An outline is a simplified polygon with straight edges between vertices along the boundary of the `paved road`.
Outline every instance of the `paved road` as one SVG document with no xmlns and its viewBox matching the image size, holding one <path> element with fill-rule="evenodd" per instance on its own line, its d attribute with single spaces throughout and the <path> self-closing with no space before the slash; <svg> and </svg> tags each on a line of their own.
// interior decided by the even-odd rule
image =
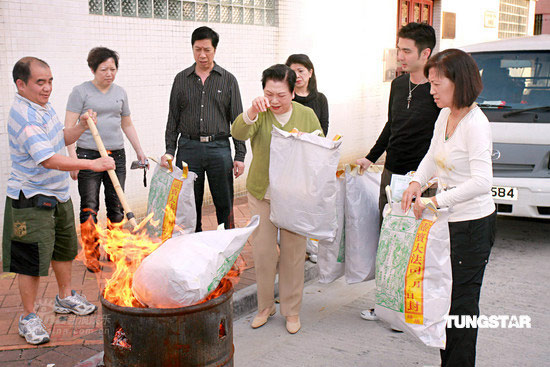
<svg viewBox="0 0 550 367">
<path fill-rule="evenodd" d="M 234 326 L 236 354 L 234 366 L 339 366 L 434 366 L 440 363 L 438 350 L 426 347 L 409 335 L 393 333 L 384 323 L 364 321 L 359 316 L 360 310 L 373 306 L 374 296 L 374 281 L 348 286 L 342 279 L 330 285 L 311 284 L 306 287 L 302 315 L 302 329 L 296 336 L 286 333 L 283 317 L 278 313 L 262 328 L 254 330 L 249 327 L 253 314 L 237 320 Z M 548 310 L 550 303 L 549 275 L 550 263 L 550 222 L 524 219 L 498 218 L 497 238 L 486 273 L 481 298 L 481 313 L 485 315 L 530 315 L 532 329 L 479 329 L 477 366 L 550 366 L 550 359 L 547 354 L 550 346 L 550 314 Z"/>
</svg>

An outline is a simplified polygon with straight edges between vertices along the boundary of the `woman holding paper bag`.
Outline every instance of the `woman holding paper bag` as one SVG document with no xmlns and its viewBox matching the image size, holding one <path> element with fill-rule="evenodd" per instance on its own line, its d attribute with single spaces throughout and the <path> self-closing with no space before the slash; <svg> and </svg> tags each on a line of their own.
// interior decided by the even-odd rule
<svg viewBox="0 0 550 367">
<path fill-rule="evenodd" d="M 434 55 L 426 64 L 424 71 L 431 85 L 431 92 L 438 107 L 443 108 L 438 118 L 429 150 L 423 159 L 407 190 L 403 193 L 402 210 L 408 210 L 414 197 L 421 198 L 420 188 L 434 175 L 438 176 L 441 192 L 428 200 L 437 207 L 450 207 L 449 227 L 453 284 L 450 315 L 479 315 L 479 300 L 482 281 L 495 236 L 496 213 L 491 194 L 492 178 L 492 167 L 491 158 L 492 144 L 491 131 L 487 117 L 474 102 L 483 88 L 478 68 L 472 58 L 461 50 L 449 49 Z M 448 327 L 446 349 L 441 351 L 442 366 L 475 366 L 477 328 L 462 328 Z M 419 219 L 426 203 L 416 199 L 413 209 Z"/>
<path fill-rule="evenodd" d="M 232 127 L 232 136 L 242 141 L 250 138 L 253 156 L 247 179 L 248 201 L 251 215 L 260 215 L 260 223 L 251 240 L 255 265 L 258 294 L 258 312 L 251 325 L 255 329 L 265 324 L 270 316 L 276 313 L 274 301 L 274 286 L 278 260 L 279 260 L 279 285 L 281 314 L 286 317 L 286 329 L 294 335 L 301 327 L 299 316 L 304 282 L 304 271 L 306 238 L 284 229 L 280 229 L 280 258 L 277 251 L 277 235 L 278 229 L 270 220 L 269 177 L 269 168 L 271 133 L 273 125 L 285 131 L 296 129 L 302 132 L 311 132 L 322 129 L 314 111 L 293 101 L 296 75 L 287 65 L 278 64 L 264 70 L 262 77 L 264 95 L 254 99 L 250 108 L 236 119 Z"/>
</svg>

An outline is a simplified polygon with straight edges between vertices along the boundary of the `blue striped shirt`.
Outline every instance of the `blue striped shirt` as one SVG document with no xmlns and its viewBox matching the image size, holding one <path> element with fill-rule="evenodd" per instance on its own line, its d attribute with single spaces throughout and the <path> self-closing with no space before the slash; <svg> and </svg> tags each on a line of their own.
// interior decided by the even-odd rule
<svg viewBox="0 0 550 367">
<path fill-rule="evenodd" d="M 59 201 L 64 202 L 69 200 L 69 172 L 44 168 L 41 163 L 56 154 L 66 155 L 63 127 L 50 103 L 43 107 L 17 94 L 10 110 L 8 121 L 9 147 L 12 167 L 7 185 L 7 195 L 13 199 L 18 199 L 21 189 L 27 198 L 40 194 L 56 197 Z"/>
</svg>

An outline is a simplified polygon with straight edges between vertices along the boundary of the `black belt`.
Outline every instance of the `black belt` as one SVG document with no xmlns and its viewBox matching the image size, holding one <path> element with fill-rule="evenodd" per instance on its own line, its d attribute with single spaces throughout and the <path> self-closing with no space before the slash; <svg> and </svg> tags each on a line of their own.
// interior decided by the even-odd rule
<svg viewBox="0 0 550 367">
<path fill-rule="evenodd" d="M 201 136 L 189 135 L 181 134 L 181 137 L 192 140 L 194 140 L 202 142 L 211 142 L 216 140 L 220 140 L 227 139 L 231 136 L 228 134 L 208 135 L 199 135 Z"/>
</svg>

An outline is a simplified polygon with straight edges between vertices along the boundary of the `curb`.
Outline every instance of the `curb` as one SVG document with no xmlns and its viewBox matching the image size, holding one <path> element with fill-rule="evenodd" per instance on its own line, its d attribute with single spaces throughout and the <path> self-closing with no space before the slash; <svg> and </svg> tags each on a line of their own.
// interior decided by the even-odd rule
<svg viewBox="0 0 550 367">
<path fill-rule="evenodd" d="M 234 293 L 233 298 L 233 320 L 236 320 L 251 313 L 257 309 L 257 284 L 253 284 Z M 306 260 L 304 271 L 304 283 L 307 284 L 318 279 L 319 277 L 319 269 L 317 265 Z M 278 297 L 279 293 L 278 288 L 278 275 L 275 282 L 275 297 Z"/>
</svg>

